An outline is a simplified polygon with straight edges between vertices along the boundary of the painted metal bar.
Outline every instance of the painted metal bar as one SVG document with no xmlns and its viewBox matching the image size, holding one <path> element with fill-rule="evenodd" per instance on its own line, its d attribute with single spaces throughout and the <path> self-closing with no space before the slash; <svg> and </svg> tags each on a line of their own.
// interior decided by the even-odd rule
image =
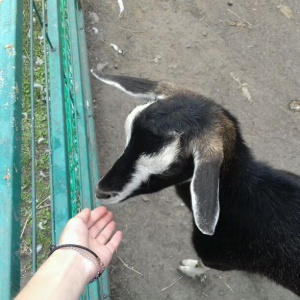
<svg viewBox="0 0 300 300">
<path fill-rule="evenodd" d="M 75 72 L 74 71 L 74 62 L 73 57 L 74 55 L 72 47 L 71 28 L 75 25 L 71 23 L 68 7 L 69 7 L 69 1 L 65 0 L 60 0 L 60 15 L 61 19 L 60 30 L 60 34 L 62 46 L 62 55 L 64 79 L 64 99 L 66 114 L 67 143 L 69 160 L 70 187 L 72 214 L 73 217 L 81 208 L 81 198 L 82 190 L 80 176 L 80 157 L 78 141 L 79 138 L 77 122 L 78 113 L 76 105 L 76 92 L 77 88 L 74 81 Z"/>
<path fill-rule="evenodd" d="M 75 1 L 68 1 L 68 12 L 70 27 L 70 44 L 72 56 L 73 78 L 75 87 L 74 92 L 75 108 L 77 113 L 76 116 L 77 118 L 76 123 L 78 138 L 79 166 L 81 193 L 80 198 L 82 207 L 87 207 L 91 208 L 91 189 L 89 161 L 87 149 L 86 130 L 86 126 L 84 102 L 81 77 L 81 63 L 80 59 L 78 33 L 77 23 Z M 98 283 L 94 282 L 87 287 L 82 295 L 82 299 L 99 299 L 99 290 Z M 83 178 L 82 174 L 86 174 Z M 91 296 L 95 294 L 95 298 Z"/>
<path fill-rule="evenodd" d="M 0 262 L 2 271 L 0 277 L 0 299 L 12 299 L 18 291 L 20 286 L 20 214 L 21 192 L 21 144 L 22 132 L 21 128 L 22 120 L 22 38 L 23 16 L 23 1 L 13 0 L 8 1 L 1 1 L 0 6 L 0 115 L 0 223 Z"/>
<path fill-rule="evenodd" d="M 36 221 L 36 164 L 35 155 L 36 151 L 35 142 L 35 109 L 34 86 L 34 39 L 33 16 L 33 0 L 30 0 L 29 4 L 30 26 L 30 87 L 31 109 L 31 176 L 32 176 L 31 180 L 32 208 L 32 272 L 35 273 L 37 269 L 37 244 Z"/>
<path fill-rule="evenodd" d="M 66 119 L 64 96 L 64 88 L 63 67 L 60 36 L 59 27 L 61 25 L 59 1 L 57 0 L 47 1 L 48 34 L 50 35 L 53 46 L 56 50 L 54 52 L 50 51 L 49 54 L 49 76 L 50 98 L 50 119 L 51 141 L 51 162 L 52 190 L 51 198 L 52 210 L 52 230 L 53 242 L 57 243 L 60 235 L 65 225 L 71 216 L 70 189 L 69 163 L 68 161 L 66 127 L 65 119 Z"/>
<path fill-rule="evenodd" d="M 76 201 L 74 197 L 78 195 L 81 202 L 81 207 L 95 207 L 95 201 L 93 188 L 98 178 L 97 154 L 94 129 L 91 95 L 89 77 L 89 72 L 84 31 L 83 13 L 78 1 L 53 0 L 47 3 L 48 31 L 56 53 L 49 52 L 50 81 L 50 113 L 52 156 L 52 198 L 54 242 L 56 242 L 65 223 L 74 210 L 73 205 Z M 101 277 L 99 281 L 89 285 L 81 299 L 110 299 L 108 276 L 107 271 Z M 54 152 L 58 150 L 56 140 L 60 139 L 60 161 L 64 170 L 63 185 L 65 189 L 64 197 L 67 202 L 59 203 L 58 183 L 56 179 L 58 166 Z M 66 207 L 66 213 L 62 219 L 56 210 L 61 207 Z M 77 163 L 78 159 L 78 170 L 74 170 L 73 163 Z M 60 123 L 59 132 L 57 130 L 59 119 Z M 78 194 L 71 189 L 77 190 L 79 186 Z M 65 222 L 58 224 L 58 219 Z M 78 176 L 79 184 L 77 180 L 74 176 Z M 75 124 L 76 128 L 71 127 Z"/>
<path fill-rule="evenodd" d="M 94 131 L 93 114 L 93 108 L 90 85 L 86 41 L 84 30 L 84 18 L 82 8 L 77 0 L 68 2 L 69 15 L 71 27 L 70 28 L 72 53 L 73 61 L 75 94 L 77 114 L 78 118 L 77 122 L 78 140 L 80 159 L 81 189 L 81 196 L 82 206 L 91 208 L 95 207 L 95 200 L 94 187 L 98 179 L 98 164 L 94 162 L 97 161 L 97 152 L 95 135 Z M 86 295 L 91 299 L 110 299 L 110 294 L 108 274 L 106 270 L 101 276 L 99 281 L 89 285 L 86 291 Z"/>
<path fill-rule="evenodd" d="M 51 136 L 51 132 L 50 111 L 50 106 L 49 85 L 49 74 L 48 53 L 48 47 L 47 43 L 45 39 L 46 33 L 46 22 L 44 21 L 43 26 L 42 30 L 44 39 L 43 38 L 44 57 L 44 61 L 45 83 L 45 87 L 46 85 L 45 91 L 47 115 L 47 119 L 48 139 L 48 147 L 50 155 L 49 156 L 49 167 L 50 171 L 49 173 L 50 191 L 50 195 L 54 194 L 53 193 L 53 185 L 51 184 L 53 180 L 52 175 L 51 168 L 52 164 L 51 147 L 52 141 Z M 46 13 L 45 0 L 42 0 L 42 16 L 43 20 L 45 20 L 46 20 Z M 50 47 L 51 51 L 55 51 L 56 50 L 51 43 Z M 52 200 L 51 203 L 52 205 Z"/>
<path fill-rule="evenodd" d="M 81 59 L 79 49 L 82 45 L 79 45 L 78 34 L 77 13 L 77 9 L 75 5 L 75 1 L 68 1 L 69 20 L 71 25 L 70 28 L 70 43 L 72 55 L 73 78 L 75 89 L 74 89 L 76 116 L 77 120 L 76 120 L 78 140 L 78 149 L 80 157 L 79 164 L 80 175 L 81 197 L 82 207 L 91 207 L 91 203 L 90 199 L 92 198 L 93 187 L 91 186 L 90 177 L 89 155 L 87 150 L 86 128 L 85 105 L 83 96 L 82 75 L 81 77 L 82 70 Z M 85 176 L 81 175 L 85 174 Z"/>
</svg>

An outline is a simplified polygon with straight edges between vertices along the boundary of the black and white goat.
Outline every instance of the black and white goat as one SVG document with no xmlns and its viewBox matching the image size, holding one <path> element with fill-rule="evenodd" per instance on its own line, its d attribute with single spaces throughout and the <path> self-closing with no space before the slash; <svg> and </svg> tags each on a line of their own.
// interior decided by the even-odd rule
<svg viewBox="0 0 300 300">
<path fill-rule="evenodd" d="M 291 173 L 273 169 L 254 159 L 249 148 L 244 143 L 237 120 L 226 110 L 214 102 L 200 95 L 170 83 L 122 76 L 107 76 L 91 70 L 93 74 L 102 81 L 116 87 L 129 94 L 148 100 L 145 104 L 138 106 L 128 115 L 125 126 L 127 140 L 124 152 L 105 176 L 100 180 L 96 189 L 96 194 L 103 204 L 117 203 L 135 195 L 154 192 L 170 186 L 175 185 L 177 193 L 191 210 L 194 218 L 193 244 L 201 260 L 183 260 L 179 270 L 190 276 L 202 274 L 209 268 L 221 270 L 242 270 L 262 274 L 294 292 L 300 296 L 300 177 Z"/>
</svg>

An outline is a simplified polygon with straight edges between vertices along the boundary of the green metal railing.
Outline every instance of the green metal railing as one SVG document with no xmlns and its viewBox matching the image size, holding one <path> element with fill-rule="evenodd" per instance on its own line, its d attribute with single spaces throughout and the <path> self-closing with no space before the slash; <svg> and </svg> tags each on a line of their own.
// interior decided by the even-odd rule
<svg viewBox="0 0 300 300">
<path fill-rule="evenodd" d="M 33 15 L 42 25 L 44 40 L 45 85 L 48 121 L 48 134 L 50 154 L 49 168 L 50 172 L 52 224 L 52 237 L 53 243 L 57 243 L 60 235 L 67 221 L 84 207 L 93 208 L 96 204 L 93 189 L 98 178 L 98 168 L 92 104 L 84 27 L 83 11 L 79 0 L 62 0 L 42 1 L 40 13 L 33 0 L 29 1 L 29 7 L 31 24 L 30 31 L 31 91 L 32 169 L 32 222 L 33 226 L 32 235 L 32 269 L 34 273 L 37 267 L 36 236 L 35 151 L 35 111 L 34 86 Z M 20 215 L 21 173 L 20 157 L 21 147 L 21 130 L 22 108 L 21 97 L 22 77 L 22 38 L 16 34 L 22 32 L 23 1 L 12 0 L 0 2 L 0 146 L 1 153 L 0 160 L 0 252 L 4 277 L 0 281 L 0 299 L 11 299 L 18 290 L 20 283 Z M 107 270 L 99 280 L 89 285 L 81 298 L 85 299 L 110 299 L 109 282 Z"/>
<path fill-rule="evenodd" d="M 63 85 L 65 102 L 66 118 L 67 141 L 68 149 L 69 165 L 70 183 L 71 187 L 70 191 L 72 216 L 77 213 L 81 206 L 80 200 L 81 196 L 80 176 L 78 142 L 77 119 L 76 94 L 74 84 L 75 77 L 74 76 L 74 72 L 73 59 L 76 54 L 72 52 L 71 43 L 71 33 L 68 1 L 60 1 L 60 37 L 62 45 L 63 73 L 64 80 Z"/>
<path fill-rule="evenodd" d="M 19 289 L 20 281 L 20 254 L 19 250 L 20 244 L 20 214 L 21 192 L 21 131 L 22 109 L 21 94 L 22 96 L 22 37 L 16 35 L 22 31 L 22 21 L 23 5 L 14 1 L 1 1 L 0 4 L 0 154 L 0 255 L 1 267 L 2 271 L 0 277 L 0 299 L 11 299 Z"/>
<path fill-rule="evenodd" d="M 55 111 L 55 118 L 51 119 L 52 169 L 53 211 L 54 224 L 53 231 L 53 238 L 56 242 L 68 218 L 78 212 L 81 207 L 94 207 L 95 203 L 93 188 L 98 178 L 97 155 L 96 149 L 92 106 L 84 29 L 83 11 L 78 0 L 48 1 L 47 7 L 48 13 L 48 33 L 53 45 L 58 50 L 49 52 L 50 111 Z M 106 299 L 110 297 L 107 271 L 101 277 L 99 281 L 89 285 L 84 296 L 90 299 Z"/>
</svg>

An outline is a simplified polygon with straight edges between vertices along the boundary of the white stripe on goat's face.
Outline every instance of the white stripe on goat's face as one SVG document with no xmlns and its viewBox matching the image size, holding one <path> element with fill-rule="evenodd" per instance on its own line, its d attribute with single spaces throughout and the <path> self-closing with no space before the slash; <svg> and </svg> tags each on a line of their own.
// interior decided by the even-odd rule
<svg viewBox="0 0 300 300">
<path fill-rule="evenodd" d="M 142 183 L 146 183 L 150 178 L 150 176 L 156 174 L 160 174 L 167 170 L 177 157 L 179 153 L 180 149 L 180 142 L 178 137 L 169 144 L 165 146 L 158 152 L 152 155 L 148 155 L 142 154 L 137 160 L 134 167 L 134 172 L 131 178 L 130 182 L 127 183 L 121 191 L 111 193 L 112 195 L 108 200 L 104 199 L 99 199 L 105 204 L 113 204 L 118 203 L 125 199 L 129 196 L 140 187 Z"/>
<path fill-rule="evenodd" d="M 151 102 L 141 105 L 138 106 L 134 109 L 132 111 L 128 116 L 125 122 L 126 143 L 126 147 L 130 141 L 132 129 L 133 123 L 134 121 L 141 112 L 149 106 L 155 102 Z"/>
</svg>

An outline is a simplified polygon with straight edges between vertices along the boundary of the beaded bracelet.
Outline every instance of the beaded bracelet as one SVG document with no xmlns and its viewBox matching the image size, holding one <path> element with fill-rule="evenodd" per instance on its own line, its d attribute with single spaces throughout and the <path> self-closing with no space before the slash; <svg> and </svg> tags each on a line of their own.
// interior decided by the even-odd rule
<svg viewBox="0 0 300 300">
<path fill-rule="evenodd" d="M 105 268 L 105 265 L 97 255 L 96 253 L 89 249 L 83 246 L 74 244 L 63 244 L 61 245 L 51 245 L 50 248 L 50 252 L 48 256 L 48 257 L 55 251 L 62 248 L 68 248 L 74 250 L 78 252 L 85 257 L 94 263 L 97 269 L 97 274 L 95 278 L 91 281 L 88 283 L 91 283 L 95 281 L 100 277 L 103 272 Z M 91 257 L 87 255 L 82 251 L 79 249 L 82 249 L 88 252 L 94 256 L 95 257 Z"/>
</svg>

